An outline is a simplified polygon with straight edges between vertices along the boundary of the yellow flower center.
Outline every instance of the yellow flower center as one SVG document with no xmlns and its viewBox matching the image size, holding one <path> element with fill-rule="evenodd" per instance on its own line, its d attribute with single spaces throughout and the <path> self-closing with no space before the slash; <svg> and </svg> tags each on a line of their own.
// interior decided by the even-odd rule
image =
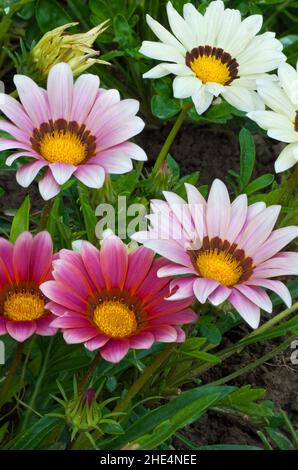
<svg viewBox="0 0 298 470">
<path fill-rule="evenodd" d="M 36 320 L 43 316 L 44 312 L 45 300 L 36 292 L 24 292 L 20 292 L 8 293 L 4 301 L 3 309 L 3 313 L 9 320 L 18 321 L 31 321 Z"/>
<path fill-rule="evenodd" d="M 94 309 L 93 316 L 93 321 L 100 330 L 107 335 L 113 338 L 124 338 L 129 336 L 137 330 L 138 324 L 135 313 L 124 303 L 117 300 L 105 300 Z"/>
<path fill-rule="evenodd" d="M 87 148 L 78 135 L 68 130 L 64 131 L 55 129 L 53 132 L 44 134 L 40 143 L 40 152 L 46 160 L 52 163 L 66 163 L 76 165 L 78 165 L 86 159 L 87 153 Z"/>
<path fill-rule="evenodd" d="M 209 46 L 200 46 L 191 50 L 191 52 L 186 52 L 186 65 L 188 65 L 200 80 L 205 84 L 209 82 L 214 82 L 223 85 L 228 85 L 237 77 L 238 69 L 238 64 L 236 60 L 232 58 L 230 54 L 226 52 L 222 49 Z"/>
<path fill-rule="evenodd" d="M 237 283 L 240 279 L 243 273 L 242 267 L 239 261 L 233 257 L 233 255 L 225 251 L 219 251 L 217 248 L 212 250 L 204 251 L 199 252 L 198 256 L 196 260 L 196 266 L 201 277 L 212 279 L 217 281 L 221 284 L 227 286 L 231 286 Z"/>
</svg>

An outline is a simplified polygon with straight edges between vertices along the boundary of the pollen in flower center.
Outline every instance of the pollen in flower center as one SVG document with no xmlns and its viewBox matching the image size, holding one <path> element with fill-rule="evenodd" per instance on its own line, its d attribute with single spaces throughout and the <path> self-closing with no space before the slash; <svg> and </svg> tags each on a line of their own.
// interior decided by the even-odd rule
<svg viewBox="0 0 298 470">
<path fill-rule="evenodd" d="M 4 316 L 10 320 L 17 321 L 32 321 L 38 319 L 44 315 L 45 300 L 36 292 L 26 291 L 22 290 L 21 292 L 9 292 L 6 297 L 4 301 L 3 308 L 3 312 Z"/>
<path fill-rule="evenodd" d="M 86 161 L 95 155 L 96 147 L 96 139 L 86 127 L 84 124 L 80 125 L 74 121 L 68 122 L 62 118 L 58 120 L 46 122 L 42 123 L 39 128 L 34 129 L 31 141 L 33 149 L 38 153 L 46 160 L 51 163 L 65 163 L 77 166 Z"/>
<path fill-rule="evenodd" d="M 238 64 L 236 59 L 232 58 L 231 55 L 220 48 L 212 47 L 207 45 L 197 47 L 186 53 L 186 65 L 189 66 L 199 79 L 205 84 L 209 82 L 217 83 L 223 85 L 228 85 L 237 77 L 238 71 Z"/>
<path fill-rule="evenodd" d="M 231 286 L 237 283 L 240 279 L 243 273 L 242 267 L 239 261 L 233 257 L 233 255 L 225 251 L 220 251 L 217 249 L 212 249 L 214 250 L 202 251 L 200 252 L 196 260 L 196 265 L 199 273 L 202 277 L 210 279 L 217 281 L 221 284 L 227 286 Z"/>
<path fill-rule="evenodd" d="M 48 161 L 52 163 L 60 162 L 69 164 L 78 165 L 84 161 L 87 155 L 87 150 L 86 146 L 82 141 L 80 137 L 69 131 L 54 130 L 54 132 L 45 134 L 40 143 L 40 151 L 43 157 Z"/>
<path fill-rule="evenodd" d="M 113 338 L 124 338 L 129 336 L 137 330 L 138 324 L 134 311 L 131 309 L 124 303 L 117 300 L 105 300 L 94 309 L 93 316 L 93 321 L 100 330 L 107 335 Z"/>
</svg>

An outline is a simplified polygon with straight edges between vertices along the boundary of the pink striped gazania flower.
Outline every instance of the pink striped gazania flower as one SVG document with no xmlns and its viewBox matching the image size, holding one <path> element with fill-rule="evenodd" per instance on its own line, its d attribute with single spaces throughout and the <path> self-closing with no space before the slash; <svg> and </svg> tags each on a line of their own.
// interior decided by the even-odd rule
<svg viewBox="0 0 298 470">
<path fill-rule="evenodd" d="M 132 238 L 144 244 L 169 260 L 168 264 L 159 269 L 158 276 L 184 275 L 175 279 L 171 284 L 173 294 L 169 299 L 180 300 L 194 293 L 197 299 L 203 304 L 208 300 L 216 306 L 228 300 L 250 326 L 256 329 L 260 320 L 260 309 L 272 313 L 272 303 L 264 288 L 274 291 L 283 299 L 287 306 L 291 306 L 291 297 L 288 289 L 280 280 L 270 280 L 274 277 L 298 274 L 298 252 L 278 252 L 285 246 L 298 236 L 298 227 L 294 226 L 273 230 L 280 211 L 280 206 L 267 206 L 261 201 L 248 206 L 246 195 L 239 195 L 231 205 L 227 187 L 219 180 L 215 180 L 212 185 L 207 202 L 193 185 L 185 184 L 189 203 L 172 192 L 164 192 L 166 201 L 152 200 L 152 214 L 148 216 L 151 224 L 149 230 L 134 234 Z"/>
<path fill-rule="evenodd" d="M 53 280 L 42 284 L 41 289 L 45 296 L 51 300 L 46 306 L 58 317 L 51 325 L 62 329 L 65 341 L 70 344 L 75 343 L 84 343 L 87 349 L 92 351 L 98 349 L 105 360 L 115 363 L 119 362 L 127 353 L 129 349 L 149 349 L 155 341 L 166 342 L 183 342 L 186 335 L 179 325 L 189 323 L 195 320 L 196 316 L 189 307 L 194 297 L 167 303 L 165 298 L 169 293 L 170 277 L 159 279 L 156 274 L 159 269 L 167 263 L 165 259 L 154 260 L 154 253 L 146 248 L 141 247 L 128 254 L 127 248 L 118 237 L 111 235 L 104 239 L 100 251 L 88 242 L 83 242 L 79 253 L 64 249 L 60 251 L 59 259 L 54 262 Z"/>
<path fill-rule="evenodd" d="M 53 320 L 53 315 L 47 310 L 45 306 L 48 301 L 40 290 L 40 284 L 51 278 L 53 251 L 52 241 L 49 233 L 44 231 L 39 233 L 34 237 L 28 232 L 23 232 L 18 238 L 15 245 L 0 237 L 0 335 L 8 334 L 18 342 L 22 342 L 35 333 L 42 336 L 51 336 L 58 332 L 56 328 L 49 325 Z"/>
<path fill-rule="evenodd" d="M 136 144 L 126 141 L 142 131 L 144 123 L 136 114 L 139 108 L 139 101 L 129 99 L 120 101 L 119 92 L 114 89 L 108 90 L 100 89 L 98 76 L 90 74 L 83 74 L 73 84 L 73 76 L 70 66 L 65 63 L 60 63 L 51 68 L 48 78 L 47 90 L 42 89 L 29 77 L 22 75 L 15 75 L 14 81 L 22 104 L 8 95 L 0 94 L 0 109 L 11 122 L 0 120 L 0 129 L 9 133 L 13 138 L 0 138 L 0 150 L 19 149 L 7 158 L 6 164 L 10 166 L 17 158 L 24 156 L 34 158 L 32 162 L 21 167 L 17 172 L 17 182 L 24 187 L 28 187 L 40 171 L 47 166 L 44 176 L 39 183 L 40 193 L 45 200 L 52 198 L 59 192 L 60 187 L 73 175 L 89 187 L 94 188 L 101 188 L 107 173 L 119 174 L 126 173 L 132 169 L 131 159 L 146 160 L 146 156 L 143 150 Z"/>
</svg>

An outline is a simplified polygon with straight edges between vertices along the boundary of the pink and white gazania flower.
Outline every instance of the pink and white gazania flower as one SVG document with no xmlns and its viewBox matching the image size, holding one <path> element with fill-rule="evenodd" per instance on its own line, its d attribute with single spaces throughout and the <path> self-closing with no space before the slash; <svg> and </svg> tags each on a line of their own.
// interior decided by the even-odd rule
<svg viewBox="0 0 298 470">
<path fill-rule="evenodd" d="M 0 237 L 0 336 L 7 334 L 19 342 L 23 342 L 28 338 L 35 333 L 42 336 L 53 336 L 58 329 L 49 325 L 53 320 L 53 315 L 47 309 L 45 305 L 48 301 L 40 290 L 40 284 L 51 279 L 53 252 L 52 240 L 48 232 L 41 232 L 34 237 L 28 232 L 23 232 L 18 238 L 15 245 Z"/>
<path fill-rule="evenodd" d="M 195 320 L 196 316 L 189 306 L 193 300 L 193 296 L 171 303 L 164 299 L 170 292 L 169 287 L 171 278 L 158 279 L 156 272 L 168 262 L 163 259 L 154 260 L 154 252 L 141 246 L 131 253 L 119 238 L 113 235 L 104 239 L 100 251 L 88 242 L 83 242 L 80 253 L 61 249 L 58 261 L 54 261 L 53 281 L 48 281 L 41 286 L 42 293 L 51 300 L 46 306 L 58 317 L 51 325 L 62 329 L 65 341 L 70 344 L 75 343 L 84 343 L 86 348 L 92 351 L 98 349 L 105 360 L 115 363 L 119 362 L 127 353 L 129 349 L 149 349 L 155 341 L 166 342 L 183 342 L 186 335 L 179 325 L 189 323 Z"/>
<path fill-rule="evenodd" d="M 291 297 L 288 289 L 281 281 L 270 279 L 279 276 L 298 275 L 298 253 L 290 252 L 278 253 L 281 249 L 298 236 L 298 227 L 292 226 L 273 230 L 280 211 L 280 206 L 266 207 L 265 203 L 260 202 L 247 206 L 247 195 L 239 195 L 231 205 L 227 187 L 219 180 L 214 180 L 207 202 L 193 185 L 186 184 L 188 202 L 171 192 L 164 192 L 166 201 L 152 200 L 150 220 L 151 225 L 150 230 L 136 233 L 132 238 L 144 244 L 169 260 L 168 265 L 161 267 L 158 272 L 158 277 L 181 275 L 185 277 L 176 278 L 171 284 L 173 295 L 168 299 L 181 300 L 193 293 L 202 304 L 208 300 L 216 306 L 228 300 L 250 326 L 256 329 L 260 320 L 260 308 L 270 313 L 272 309 L 271 300 L 263 288 L 270 289 L 279 295 L 287 305 L 291 306 Z"/>
<path fill-rule="evenodd" d="M 294 166 L 298 161 L 298 61 L 296 69 L 290 65 L 286 63 L 281 64 L 278 69 L 278 73 L 279 83 L 274 83 L 265 79 L 257 80 L 257 89 L 259 94 L 269 109 L 265 111 L 255 111 L 248 114 L 248 117 L 257 122 L 259 126 L 267 131 L 268 136 L 277 140 L 288 143 L 288 145 L 282 150 L 275 163 L 275 171 L 278 173 L 286 170 Z"/>
<path fill-rule="evenodd" d="M 147 14 L 147 23 L 157 37 L 160 42 L 144 41 L 140 50 L 144 55 L 162 62 L 144 74 L 144 78 L 158 78 L 171 74 L 176 75 L 173 84 L 174 97 L 181 99 L 191 97 L 198 113 L 201 114 L 207 110 L 215 97 L 221 96 L 232 105 L 242 111 L 251 111 L 257 109 L 264 109 L 264 104 L 256 92 L 256 79 L 267 76 L 267 72 L 274 70 L 286 58 L 282 52 L 282 43 L 275 38 L 275 33 L 267 32 L 257 35 L 261 28 L 263 19 L 261 15 L 252 15 L 242 21 L 240 11 L 233 9 L 225 9 L 223 1 L 212 1 L 208 6 L 204 15 L 198 12 L 196 8 L 190 3 L 184 4 L 182 18 L 169 1 L 167 5 L 167 15 L 172 34 Z"/>
<path fill-rule="evenodd" d="M 39 184 L 40 193 L 45 200 L 52 198 L 59 192 L 60 187 L 73 175 L 90 188 L 100 188 L 104 183 L 105 175 L 110 173 L 121 174 L 132 170 L 132 160 L 146 160 L 146 155 L 140 147 L 128 140 L 143 130 L 144 123 L 136 114 L 139 108 L 139 101 L 129 99 L 120 101 L 119 92 L 114 89 L 108 90 L 100 89 L 98 76 L 90 74 L 83 74 L 73 84 L 73 77 L 70 65 L 60 62 L 50 70 L 47 83 L 47 91 L 41 88 L 27 76 L 17 75 L 13 78 L 22 104 L 8 95 L 0 94 L 0 110 L 9 118 L 10 122 L 0 120 L 0 129 L 11 134 L 12 139 L 0 138 L 0 150 L 19 149 L 17 153 L 11 154 L 5 162 L 10 166 L 16 159 L 23 156 L 32 157 L 34 161 L 21 167 L 17 172 L 17 182 L 24 187 L 29 186 L 42 168 L 47 168 Z"/>
</svg>

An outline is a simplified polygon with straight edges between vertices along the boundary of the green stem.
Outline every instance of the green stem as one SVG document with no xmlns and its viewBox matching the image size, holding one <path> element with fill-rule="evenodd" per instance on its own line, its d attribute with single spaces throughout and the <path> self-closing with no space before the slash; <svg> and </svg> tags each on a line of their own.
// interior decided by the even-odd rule
<svg viewBox="0 0 298 470">
<path fill-rule="evenodd" d="M 21 428 L 21 432 L 25 430 L 27 427 L 33 411 L 35 404 L 36 399 L 39 393 L 47 368 L 50 357 L 50 355 L 54 340 L 53 336 L 49 341 L 47 349 L 45 355 L 43 359 L 42 367 L 39 373 L 34 390 L 28 405 L 28 408 L 25 414 L 23 423 Z"/>
<path fill-rule="evenodd" d="M 296 337 L 292 336 L 286 340 L 279 345 L 252 363 L 222 378 L 210 383 L 209 385 L 221 385 L 226 383 L 244 374 L 249 372 L 265 362 L 280 352 L 284 351 L 293 340 Z"/>
<path fill-rule="evenodd" d="M 78 386 L 79 392 L 81 392 L 88 383 L 90 379 L 98 364 L 101 357 L 99 353 L 97 353 L 86 372 Z"/>
<path fill-rule="evenodd" d="M 164 143 L 162 148 L 156 160 L 155 164 L 153 168 L 152 174 L 155 176 L 162 164 L 166 158 L 172 144 L 185 119 L 187 115 L 188 110 L 192 108 L 192 104 L 188 103 L 188 104 L 184 105 L 173 126 L 167 138 Z"/>
<path fill-rule="evenodd" d="M 38 233 L 46 229 L 47 223 L 52 209 L 54 204 L 55 198 L 52 198 L 51 200 L 47 202 L 43 210 L 42 215 L 36 230 L 36 233 Z"/>
<path fill-rule="evenodd" d="M 281 411 L 281 413 L 285 422 L 286 425 L 292 437 L 295 444 L 296 449 L 298 449 L 298 433 L 294 428 L 286 412 L 285 411 Z"/>
<path fill-rule="evenodd" d="M 176 343 L 172 343 L 161 351 L 156 357 L 154 361 L 145 369 L 143 373 L 133 384 L 124 398 L 119 402 L 113 412 L 122 412 L 126 410 L 130 403 L 133 399 L 165 361 L 171 353 L 173 349 L 177 346 Z"/>
<path fill-rule="evenodd" d="M 250 333 L 246 339 L 265 332 L 266 331 L 271 328 L 285 318 L 296 311 L 298 308 L 298 302 L 295 302 L 290 308 L 286 309 L 283 311 L 276 315 L 258 328 L 251 333 Z"/>
<path fill-rule="evenodd" d="M 11 389 L 16 373 L 22 354 L 24 346 L 24 343 L 18 343 L 16 349 L 15 355 L 4 384 L 3 388 L 1 389 L 0 398 L 0 410 L 2 407 L 6 402 L 9 396 Z"/>
</svg>

